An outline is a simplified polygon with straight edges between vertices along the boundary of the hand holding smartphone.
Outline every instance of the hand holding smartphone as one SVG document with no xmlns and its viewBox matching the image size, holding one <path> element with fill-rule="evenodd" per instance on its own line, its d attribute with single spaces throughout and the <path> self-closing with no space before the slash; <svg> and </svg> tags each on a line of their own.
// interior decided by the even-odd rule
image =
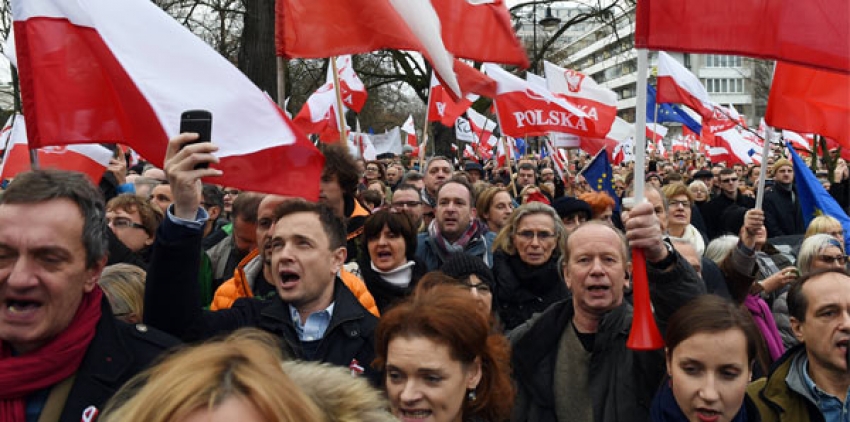
<svg viewBox="0 0 850 422">
<path fill-rule="evenodd" d="M 198 139 L 185 145 L 204 142 L 211 142 L 212 113 L 206 110 L 188 110 L 181 113 L 180 133 L 188 133 L 186 132 L 196 133 L 199 135 Z M 195 169 L 208 168 L 208 163 L 197 164 Z"/>
</svg>

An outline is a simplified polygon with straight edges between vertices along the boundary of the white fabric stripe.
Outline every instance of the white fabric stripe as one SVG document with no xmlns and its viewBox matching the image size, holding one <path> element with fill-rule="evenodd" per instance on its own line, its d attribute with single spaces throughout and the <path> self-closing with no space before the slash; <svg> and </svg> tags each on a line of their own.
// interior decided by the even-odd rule
<svg viewBox="0 0 850 422">
<path fill-rule="evenodd" d="M 63 10 L 66 2 L 80 5 L 69 14 L 75 21 L 83 9 L 88 12 L 88 18 L 112 53 L 147 99 L 169 137 L 178 134 L 181 112 L 191 109 L 207 109 L 213 113 L 212 141 L 219 146 L 218 156 L 242 155 L 279 145 L 294 143 L 294 134 L 276 110 L 277 106 L 243 74 L 205 43 L 148 0 L 36 0 L 40 4 L 45 3 L 45 7 L 27 9 L 42 11 Z M 23 0 L 16 3 L 29 3 L 34 0 Z"/>
</svg>

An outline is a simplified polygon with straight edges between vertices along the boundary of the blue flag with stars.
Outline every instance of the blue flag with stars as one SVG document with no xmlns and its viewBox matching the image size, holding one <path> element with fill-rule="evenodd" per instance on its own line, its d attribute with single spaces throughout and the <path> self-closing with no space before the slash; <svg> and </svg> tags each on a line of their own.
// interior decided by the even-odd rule
<svg viewBox="0 0 850 422">
<path fill-rule="evenodd" d="M 826 191 L 821 183 L 795 151 L 789 142 L 787 146 L 791 154 L 794 171 L 794 181 L 796 186 L 798 198 L 801 208 L 805 225 L 808 226 L 812 219 L 820 215 L 828 215 L 838 220 L 845 229 L 845 245 L 850 244 L 850 231 L 846 229 L 850 226 L 850 218 L 842 209 L 831 195 Z"/>
<path fill-rule="evenodd" d="M 692 118 L 689 114 L 679 107 L 675 105 L 663 103 L 658 105 L 657 120 L 655 115 L 656 99 L 656 89 L 652 86 L 647 84 L 647 122 L 652 123 L 677 122 L 683 124 L 696 134 L 701 134 L 701 124 Z"/>
<path fill-rule="evenodd" d="M 619 210 L 619 199 L 613 187 L 613 173 L 608 156 L 607 148 L 603 148 L 593 159 L 582 172 L 582 174 L 588 184 L 594 191 L 607 193 L 615 202 L 615 210 Z"/>
</svg>

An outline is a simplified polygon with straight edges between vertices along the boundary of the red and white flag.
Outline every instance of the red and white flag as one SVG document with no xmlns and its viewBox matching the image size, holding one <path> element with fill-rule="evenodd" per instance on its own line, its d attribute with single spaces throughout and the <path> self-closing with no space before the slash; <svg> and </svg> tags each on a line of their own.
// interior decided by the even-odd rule
<svg viewBox="0 0 850 422">
<path fill-rule="evenodd" d="M 645 128 L 646 126 L 646 135 L 647 139 L 654 142 L 660 140 L 664 138 L 668 132 L 668 128 L 660 124 L 656 123 L 651 123 L 647 122 Z"/>
<path fill-rule="evenodd" d="M 607 132 L 613 123 L 617 112 L 617 95 L 612 91 L 599 85 L 596 81 L 582 73 L 557 66 L 545 60 L 544 65 L 547 86 L 552 93 L 569 101 L 587 114 L 590 118 L 596 122 L 597 130 Z"/>
<path fill-rule="evenodd" d="M 658 60 L 657 93 L 656 103 L 680 103 L 689 107 L 705 118 L 712 116 L 715 104 L 710 98 L 705 88 L 696 76 L 688 70 L 681 64 L 665 52 L 658 51 Z"/>
<path fill-rule="evenodd" d="M 327 82 L 316 90 L 308 99 L 302 108 L 293 120 L 293 124 L 305 133 L 319 135 L 319 139 L 325 142 L 331 143 L 336 142 L 340 139 L 340 132 L 337 112 L 336 114 L 337 102 L 333 82 Z"/>
<path fill-rule="evenodd" d="M 439 122 L 445 126 L 451 127 L 454 123 L 471 105 L 475 101 L 480 97 L 477 94 L 469 93 L 456 101 L 449 95 L 434 74 L 432 75 L 428 100 L 428 120 L 432 122 Z"/>
<path fill-rule="evenodd" d="M 409 115 L 408 119 L 405 122 L 401 127 L 401 131 L 406 132 L 406 144 L 414 148 L 418 146 L 414 122 L 412 115 Z"/>
<path fill-rule="evenodd" d="M 338 76 L 340 83 L 340 91 L 343 105 L 359 113 L 362 109 L 368 97 L 365 86 L 354 70 L 351 55 L 336 56 Z M 332 74 L 333 70 L 333 66 L 328 66 L 328 74 L 325 83 L 329 82 L 333 83 L 334 79 Z"/>
<path fill-rule="evenodd" d="M 634 139 L 635 133 L 634 124 L 627 122 L 619 117 L 615 117 L 614 121 L 609 131 L 604 138 L 600 138 L 580 137 L 580 148 L 584 151 L 592 155 L 597 155 L 604 147 L 609 155 L 609 159 L 613 160 L 613 153 L 616 147 L 626 141 Z M 627 161 L 631 161 L 630 157 Z"/>
<path fill-rule="evenodd" d="M 310 58 L 321 58 L 344 54 L 363 53 L 387 48 L 392 49 L 420 51 L 427 56 L 445 81 L 452 74 L 451 55 L 482 62 L 502 62 L 527 68 L 529 64 L 525 51 L 513 31 L 510 15 L 502 0 L 468 1 L 436 0 L 432 1 L 390 0 L 286 0 L 277 2 L 276 9 L 277 13 L 276 40 L 278 56 Z M 455 83 L 448 83 L 449 88 L 459 94 Z"/>
<path fill-rule="evenodd" d="M 672 0 L 642 0 L 638 3 L 635 28 L 635 47 L 656 50 L 665 50 L 695 53 L 712 53 L 738 55 L 778 60 L 837 71 L 850 75 L 850 3 L 846 0 L 809 0 L 803 1 L 735 0 L 692 1 Z"/>
<path fill-rule="evenodd" d="M 625 162 L 629 162 L 633 161 L 634 146 L 634 142 L 633 138 L 629 138 L 616 145 L 612 153 L 612 159 L 611 161 L 612 165 L 619 165 Z"/>
<path fill-rule="evenodd" d="M 107 168 L 113 155 L 112 151 L 98 144 L 79 144 L 66 146 L 50 146 L 39 148 L 37 153 L 39 169 L 57 169 L 80 172 L 86 174 L 93 183 L 97 185 Z M 0 169 L 0 180 L 13 178 L 19 173 L 29 171 L 31 167 L 25 120 L 22 115 L 16 115 L 14 123 L 7 123 L 7 127 L 11 124 L 11 130 L 3 132 L 9 134 L 8 142 Z"/>
<path fill-rule="evenodd" d="M 671 148 L 672 152 L 683 152 L 690 151 L 692 147 L 689 139 L 683 136 L 680 136 L 673 139 L 671 143 Z"/>
<path fill-rule="evenodd" d="M 279 108 L 243 74 L 202 40 L 195 36 L 151 2 L 146 0 L 88 0 L 84 2 L 57 0 L 12 0 L 22 99 L 27 113 L 29 142 L 32 147 L 89 143 L 121 143 L 131 147 L 157 166 L 162 166 L 168 139 L 178 134 L 181 112 L 192 109 L 206 109 L 213 113 L 212 141 L 218 146 L 219 168 L 225 174 L 214 182 L 247 190 L 317 199 L 324 158 L 306 138 L 295 130 Z"/>
<path fill-rule="evenodd" d="M 744 137 L 739 130 L 734 128 L 715 134 L 715 139 L 718 147 L 727 150 L 726 160 L 727 164 L 741 163 L 742 164 L 759 164 L 761 161 L 761 148 Z"/>
<path fill-rule="evenodd" d="M 532 135 L 540 135 L 550 132 L 572 133 L 581 136 L 604 138 L 607 128 L 600 134 L 596 123 L 585 112 L 562 98 L 557 97 L 547 90 L 535 86 L 511 74 L 495 65 L 484 64 L 485 72 L 497 82 L 497 94 L 494 100 L 496 106 L 502 133 L 510 136 L 521 137 Z"/>
<path fill-rule="evenodd" d="M 466 158 L 471 159 L 475 159 L 477 158 L 476 153 L 471 144 L 466 144 L 464 148 L 463 155 Z"/>
<path fill-rule="evenodd" d="M 546 148 L 548 155 L 552 160 L 554 169 L 557 173 L 562 182 L 566 185 L 568 182 L 568 177 L 569 173 L 564 158 L 561 154 L 559 149 L 555 148 L 551 140 L 547 139 L 545 142 L 544 147 Z"/>
<path fill-rule="evenodd" d="M 769 96 L 765 119 L 771 126 L 803 133 L 815 133 L 836 140 L 846 149 L 850 150 L 850 75 L 815 69 L 778 62 L 776 66 Z M 845 22 L 845 32 L 850 25 Z"/>
<path fill-rule="evenodd" d="M 497 145 L 498 139 L 493 133 L 498 125 L 493 121 L 471 108 L 466 111 L 474 137 L 474 143 L 484 144 L 491 148 Z"/>
</svg>

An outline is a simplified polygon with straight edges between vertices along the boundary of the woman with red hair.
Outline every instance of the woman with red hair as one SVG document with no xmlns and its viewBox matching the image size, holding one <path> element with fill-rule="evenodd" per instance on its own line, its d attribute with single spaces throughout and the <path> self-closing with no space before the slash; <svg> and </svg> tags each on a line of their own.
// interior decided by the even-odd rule
<svg viewBox="0 0 850 422">
<path fill-rule="evenodd" d="M 614 199 L 608 194 L 604 192 L 587 192 L 580 195 L 578 199 L 586 202 L 591 206 L 592 214 L 592 219 L 602 221 L 613 227 L 613 211 L 616 203 Z"/>
<path fill-rule="evenodd" d="M 473 421 L 503 421 L 509 419 L 514 399 L 514 391 L 509 372 L 509 346 L 506 337 L 491 330 L 489 314 L 483 312 L 465 287 L 453 285 L 439 285 L 421 292 L 392 308 L 382 317 L 376 332 L 377 356 L 374 366 L 385 372 L 385 384 L 392 412 L 402 420 L 426 419 L 438 422 Z"/>
</svg>

